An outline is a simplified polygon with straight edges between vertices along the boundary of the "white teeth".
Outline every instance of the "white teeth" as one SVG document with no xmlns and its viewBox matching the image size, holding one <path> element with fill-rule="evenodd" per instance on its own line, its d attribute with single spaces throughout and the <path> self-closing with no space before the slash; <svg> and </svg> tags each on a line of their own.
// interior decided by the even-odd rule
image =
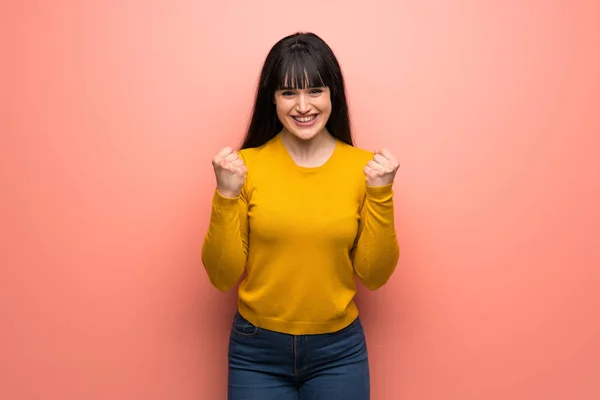
<svg viewBox="0 0 600 400">
<path fill-rule="evenodd" d="M 309 122 L 316 118 L 316 115 L 311 115 L 313 116 L 305 117 L 293 117 L 300 122 Z"/>
</svg>

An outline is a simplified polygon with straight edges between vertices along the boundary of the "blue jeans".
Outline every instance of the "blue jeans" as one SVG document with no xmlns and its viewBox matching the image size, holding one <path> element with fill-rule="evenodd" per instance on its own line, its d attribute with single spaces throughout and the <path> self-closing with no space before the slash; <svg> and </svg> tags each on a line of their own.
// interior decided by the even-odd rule
<svg viewBox="0 0 600 400">
<path fill-rule="evenodd" d="M 291 335 L 258 328 L 236 312 L 231 329 L 228 354 L 229 367 L 228 372 L 228 400 L 370 400 L 370 382 L 368 357 L 365 336 L 359 317 L 347 327 L 334 333 L 310 335 Z"/>
</svg>

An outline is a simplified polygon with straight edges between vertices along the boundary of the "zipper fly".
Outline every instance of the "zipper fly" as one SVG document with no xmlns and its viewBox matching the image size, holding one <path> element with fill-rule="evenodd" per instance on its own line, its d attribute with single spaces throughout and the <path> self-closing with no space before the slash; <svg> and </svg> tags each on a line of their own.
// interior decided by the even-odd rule
<svg viewBox="0 0 600 400">
<path fill-rule="evenodd" d="M 292 347 L 293 367 L 293 372 L 294 376 L 296 376 L 298 371 L 297 370 L 297 338 L 296 336 L 292 336 Z"/>
</svg>

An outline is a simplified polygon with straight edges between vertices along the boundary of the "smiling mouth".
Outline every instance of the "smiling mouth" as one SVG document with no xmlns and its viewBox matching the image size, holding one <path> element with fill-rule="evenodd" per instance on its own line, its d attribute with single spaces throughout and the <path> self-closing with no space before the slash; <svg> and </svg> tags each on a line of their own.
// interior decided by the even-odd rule
<svg viewBox="0 0 600 400">
<path fill-rule="evenodd" d="M 300 117 L 296 116 L 291 116 L 297 121 L 303 123 L 307 123 L 312 121 L 317 118 L 317 114 L 315 114 L 313 115 Z"/>
</svg>

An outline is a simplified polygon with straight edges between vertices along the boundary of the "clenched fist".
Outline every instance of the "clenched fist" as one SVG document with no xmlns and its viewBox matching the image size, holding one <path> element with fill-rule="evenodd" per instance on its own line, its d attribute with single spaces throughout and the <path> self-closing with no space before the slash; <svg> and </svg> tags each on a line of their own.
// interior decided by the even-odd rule
<svg viewBox="0 0 600 400">
<path fill-rule="evenodd" d="M 383 149 L 380 151 L 376 151 L 373 160 L 369 161 L 364 168 L 364 172 L 366 177 L 367 186 L 385 186 L 391 184 L 394 180 L 397 171 L 400 165 L 388 149 Z"/>
<path fill-rule="evenodd" d="M 247 175 L 247 168 L 244 163 L 243 159 L 240 158 L 237 152 L 228 147 L 225 147 L 213 158 L 212 163 L 215 173 L 217 184 L 217 189 L 222 196 L 232 198 L 237 197 L 241 191 Z"/>
</svg>

